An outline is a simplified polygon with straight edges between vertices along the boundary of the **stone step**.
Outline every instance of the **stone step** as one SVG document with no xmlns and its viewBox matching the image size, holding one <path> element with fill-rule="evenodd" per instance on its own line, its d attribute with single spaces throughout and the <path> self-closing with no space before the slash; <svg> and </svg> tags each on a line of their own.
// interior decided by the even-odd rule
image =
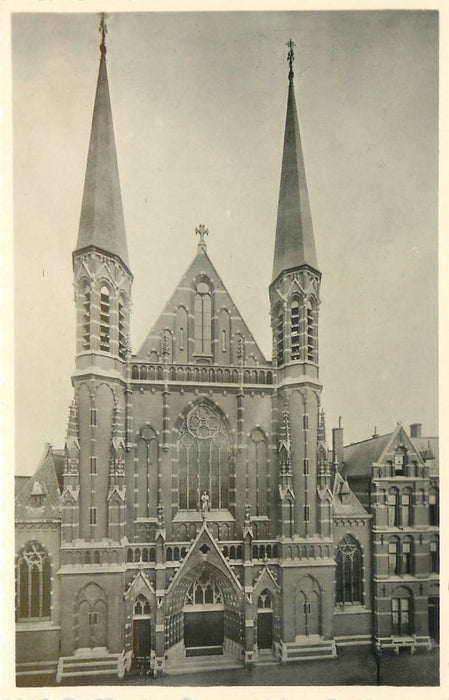
<svg viewBox="0 0 449 700">
<path fill-rule="evenodd" d="M 230 656 L 223 656 L 211 655 L 205 656 L 183 658 L 177 657 L 177 658 L 167 662 L 166 671 L 168 675 L 177 675 L 186 673 L 209 672 L 220 670 L 242 669 L 243 663 Z"/>
</svg>

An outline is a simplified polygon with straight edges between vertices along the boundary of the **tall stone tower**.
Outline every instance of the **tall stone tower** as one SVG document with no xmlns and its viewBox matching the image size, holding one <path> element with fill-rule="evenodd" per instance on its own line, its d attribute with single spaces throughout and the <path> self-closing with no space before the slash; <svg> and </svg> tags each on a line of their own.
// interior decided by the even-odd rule
<svg viewBox="0 0 449 700">
<path fill-rule="evenodd" d="M 331 475 L 329 470 L 324 443 L 324 419 L 321 409 L 320 398 L 322 386 L 319 377 L 318 336 L 318 316 L 321 273 L 318 268 L 293 81 L 294 43 L 290 40 L 288 44 L 289 79 L 287 108 L 278 209 L 272 282 L 269 287 L 273 341 L 273 363 L 276 368 L 276 381 L 274 403 L 274 417 L 279 443 L 279 495 L 280 501 L 278 531 L 281 538 L 283 557 L 288 560 L 291 551 L 297 551 L 289 543 L 296 542 L 320 541 L 326 544 L 320 550 L 327 553 L 329 566 L 313 572 L 314 586 L 318 580 L 321 591 L 313 604 L 307 598 L 307 591 L 297 585 L 302 572 L 292 568 L 284 570 L 284 602 L 294 600 L 295 609 L 302 610 L 301 600 L 304 595 L 304 616 L 293 625 L 292 615 L 284 614 L 285 625 L 284 638 L 287 642 L 301 634 L 309 634 L 308 623 L 315 619 L 313 605 L 332 606 L 332 595 L 327 601 L 323 597 L 326 579 L 329 591 L 332 585 L 331 552 L 331 512 L 332 498 L 330 488 Z M 330 639 L 331 629 L 320 629 L 319 633 Z M 308 561 L 308 575 L 312 573 Z M 290 594 L 285 594 L 290 587 Z"/>
<path fill-rule="evenodd" d="M 75 396 L 71 409 L 66 447 L 67 459 L 65 479 L 64 521 L 63 540 L 68 541 L 78 538 L 85 540 L 98 541 L 106 538 L 118 542 L 125 533 L 125 490 L 124 479 L 128 338 L 132 276 L 129 266 L 106 64 L 105 27 L 103 19 L 100 28 L 102 34 L 100 64 L 91 131 L 77 245 L 73 254 L 74 286 L 77 318 L 76 335 L 76 368 L 72 378 Z"/>
</svg>

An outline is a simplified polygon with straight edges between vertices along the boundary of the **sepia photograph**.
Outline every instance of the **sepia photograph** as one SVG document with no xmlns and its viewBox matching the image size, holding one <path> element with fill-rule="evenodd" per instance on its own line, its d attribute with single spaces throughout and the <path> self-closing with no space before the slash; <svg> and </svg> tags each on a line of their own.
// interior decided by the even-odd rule
<svg viewBox="0 0 449 700">
<path fill-rule="evenodd" d="M 440 514 L 438 392 L 438 233 L 439 13 L 435 10 L 282 11 L 60 12 L 11 12 L 11 65 L 14 292 L 14 536 L 15 684 L 30 689 L 88 686 L 167 686 L 440 686 Z"/>
</svg>

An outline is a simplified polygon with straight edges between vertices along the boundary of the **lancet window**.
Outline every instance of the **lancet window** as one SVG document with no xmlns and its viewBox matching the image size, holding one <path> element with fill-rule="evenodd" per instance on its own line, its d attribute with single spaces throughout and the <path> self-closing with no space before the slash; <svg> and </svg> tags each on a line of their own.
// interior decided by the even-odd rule
<svg viewBox="0 0 449 700">
<path fill-rule="evenodd" d="M 195 328 L 195 350 L 197 354 L 211 354 L 211 321 L 212 305 L 211 292 L 209 284 L 203 280 L 197 283 L 194 304 Z"/>
<path fill-rule="evenodd" d="M 350 535 L 346 535 L 340 542 L 337 548 L 336 557 L 337 568 L 336 575 L 336 599 L 337 603 L 362 603 L 362 554 L 359 546 L 356 540 Z"/>
<path fill-rule="evenodd" d="M 119 351 L 119 356 L 122 360 L 126 358 L 126 332 L 125 309 L 125 302 L 123 297 L 120 297 L 119 301 L 118 310 L 118 329 Z"/>
<path fill-rule="evenodd" d="M 82 341 L 83 341 L 82 346 L 84 350 L 90 349 L 91 327 L 91 291 L 90 287 L 87 283 L 83 290 L 82 313 L 83 318 L 82 323 L 83 334 Z"/>
<path fill-rule="evenodd" d="M 100 292 L 100 350 L 105 351 L 110 351 L 110 296 L 109 289 L 104 285 L 103 285 Z"/>
<path fill-rule="evenodd" d="M 17 581 L 16 586 L 18 619 L 50 617 L 50 564 L 47 552 L 38 542 L 30 542 L 20 555 L 17 565 Z"/>
<path fill-rule="evenodd" d="M 223 595 L 221 590 L 216 581 L 209 576 L 205 571 L 190 587 L 186 595 L 185 602 L 185 606 L 203 605 L 207 604 L 212 605 L 223 605 Z"/>
<path fill-rule="evenodd" d="M 301 356 L 301 349 L 300 326 L 300 307 L 298 301 L 294 300 L 291 306 L 291 360 L 299 360 Z"/>
<path fill-rule="evenodd" d="M 275 315 L 275 336 L 276 354 L 277 364 L 280 365 L 284 363 L 284 312 L 281 305 L 277 307 Z"/>
<path fill-rule="evenodd" d="M 187 415 L 180 429 L 178 443 L 178 504 L 180 509 L 197 510 L 202 506 L 201 496 L 206 492 L 208 499 L 207 504 L 210 509 L 227 509 L 229 505 L 230 469 L 232 454 L 231 445 L 228 432 L 221 415 L 210 405 L 203 403 L 194 407 Z"/>
</svg>

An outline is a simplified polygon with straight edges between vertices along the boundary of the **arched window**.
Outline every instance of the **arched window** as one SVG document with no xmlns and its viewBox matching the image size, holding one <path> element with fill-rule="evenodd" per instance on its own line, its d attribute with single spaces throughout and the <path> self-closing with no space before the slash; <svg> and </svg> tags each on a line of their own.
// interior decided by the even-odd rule
<svg viewBox="0 0 449 700">
<path fill-rule="evenodd" d="M 157 500 L 157 489 L 159 450 L 159 445 L 155 432 L 148 426 L 142 429 L 136 445 L 137 495 L 136 493 L 137 505 L 137 517 L 154 517 L 156 514 Z"/>
<path fill-rule="evenodd" d="M 438 489 L 432 488 L 429 494 L 429 525 L 434 526 L 439 525 L 439 498 Z"/>
<path fill-rule="evenodd" d="M 16 583 L 18 619 L 50 617 L 50 565 L 47 552 L 38 542 L 30 542 L 19 556 L 17 567 L 17 579 Z"/>
<path fill-rule="evenodd" d="M 110 295 L 109 290 L 104 284 L 100 291 L 100 350 L 105 351 L 110 351 Z"/>
<path fill-rule="evenodd" d="M 291 360 L 299 360 L 301 355 L 300 348 L 301 348 L 300 329 L 300 309 L 298 301 L 294 300 L 291 306 Z"/>
<path fill-rule="evenodd" d="M 203 572 L 199 578 L 192 584 L 186 594 L 185 602 L 185 606 L 205 605 L 205 604 L 218 606 L 222 606 L 224 601 L 222 592 L 219 586 L 215 580 L 211 578 L 207 572 Z"/>
<path fill-rule="evenodd" d="M 228 431 L 220 414 L 211 406 L 206 403 L 200 403 L 188 413 L 179 431 L 178 446 L 178 503 L 180 509 L 195 510 L 201 507 L 201 495 L 206 492 L 209 499 L 208 505 L 210 509 L 227 509 L 229 505 L 229 492 L 231 484 L 230 468 L 232 452 Z"/>
<path fill-rule="evenodd" d="M 267 506 L 269 485 L 268 480 L 267 447 L 265 436 L 260 429 L 256 429 L 251 432 L 248 447 L 248 496 L 255 510 L 255 515 L 267 515 Z"/>
<path fill-rule="evenodd" d="M 411 606 L 412 600 L 410 591 L 406 587 L 402 587 L 393 592 L 391 601 L 392 623 L 392 634 L 396 636 L 410 636 L 412 627 L 411 622 Z"/>
<path fill-rule="evenodd" d="M 84 350 L 90 349 L 91 327 L 91 291 L 90 287 L 87 283 L 83 291 L 82 313 L 83 315 L 82 325 L 83 331 L 82 342 L 83 340 L 82 346 Z"/>
<path fill-rule="evenodd" d="M 119 299 L 118 310 L 118 330 L 119 352 L 119 357 L 124 360 L 126 357 L 126 322 L 125 315 L 126 301 L 122 294 Z"/>
<path fill-rule="evenodd" d="M 351 535 L 346 535 L 340 542 L 337 548 L 336 555 L 337 570 L 336 573 L 336 599 L 337 603 L 362 603 L 362 556 L 359 544 Z"/>
<path fill-rule="evenodd" d="M 265 589 L 261 593 L 258 598 L 257 606 L 259 610 L 272 610 L 272 596 L 269 590 Z"/>
<path fill-rule="evenodd" d="M 308 302 L 305 307 L 306 335 L 306 341 L 307 345 L 306 350 L 307 356 L 307 360 L 313 362 L 316 360 L 315 353 L 315 328 L 314 309 L 312 303 Z"/>
<path fill-rule="evenodd" d="M 208 283 L 204 281 L 199 281 L 196 287 L 196 292 L 194 300 L 195 332 L 195 350 L 197 354 L 211 354 L 211 318 L 212 308 L 211 291 Z"/>
<path fill-rule="evenodd" d="M 284 311 L 282 305 L 279 305 L 276 310 L 275 317 L 275 326 L 274 330 L 275 334 L 276 356 L 278 366 L 284 363 Z"/>
<path fill-rule="evenodd" d="M 143 594 L 139 594 L 135 599 L 134 610 L 134 617 L 139 617 L 146 616 L 150 615 L 151 611 L 150 604 L 147 598 Z"/>
</svg>

